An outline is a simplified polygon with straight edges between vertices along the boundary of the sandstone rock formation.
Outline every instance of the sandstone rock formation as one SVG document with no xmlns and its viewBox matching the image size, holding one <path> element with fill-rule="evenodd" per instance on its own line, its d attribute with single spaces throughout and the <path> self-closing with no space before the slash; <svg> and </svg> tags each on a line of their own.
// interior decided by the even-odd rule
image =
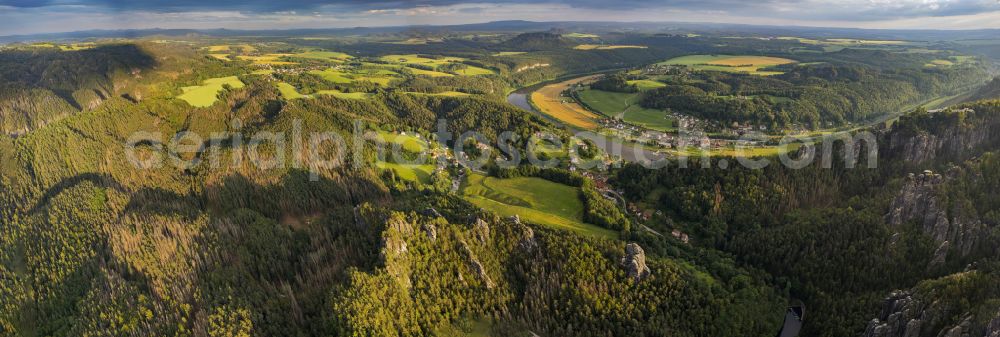
<svg viewBox="0 0 1000 337">
<path fill-rule="evenodd" d="M 625 249 L 625 256 L 622 258 L 621 263 L 626 270 L 628 277 L 634 279 L 637 283 L 651 274 L 651 270 L 646 264 L 644 251 L 637 243 L 629 243 Z"/>
</svg>

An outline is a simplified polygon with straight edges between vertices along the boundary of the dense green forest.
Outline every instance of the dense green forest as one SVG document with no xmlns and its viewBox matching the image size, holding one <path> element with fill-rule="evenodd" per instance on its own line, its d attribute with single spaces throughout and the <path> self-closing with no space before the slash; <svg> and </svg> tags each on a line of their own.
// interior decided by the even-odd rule
<svg viewBox="0 0 1000 337">
<path fill-rule="evenodd" d="M 859 122 L 882 115 L 899 111 L 914 104 L 922 104 L 927 97 L 950 96 L 979 85 L 987 80 L 987 74 L 980 65 L 954 66 L 950 68 L 929 70 L 919 66 L 911 69 L 899 68 L 884 70 L 865 65 L 843 64 L 844 60 L 855 56 L 842 51 L 838 62 L 789 66 L 784 74 L 767 77 L 751 75 L 721 73 L 699 74 L 673 80 L 669 86 L 652 90 L 644 95 L 641 103 L 644 107 L 676 111 L 728 125 L 734 122 L 766 126 L 772 129 L 786 128 L 794 124 L 815 128 L 838 126 L 850 122 Z M 869 55 L 878 58 L 897 58 L 894 54 Z"/>
</svg>

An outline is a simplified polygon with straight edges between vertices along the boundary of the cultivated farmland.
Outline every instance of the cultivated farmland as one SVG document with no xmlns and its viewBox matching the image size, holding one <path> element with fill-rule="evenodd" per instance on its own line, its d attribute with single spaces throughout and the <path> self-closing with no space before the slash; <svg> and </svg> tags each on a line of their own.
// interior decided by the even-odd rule
<svg viewBox="0 0 1000 337">
<path fill-rule="evenodd" d="M 659 63 L 662 65 L 684 65 L 689 66 L 697 70 L 706 70 L 728 72 L 741 72 L 764 76 L 781 74 L 782 72 L 762 70 L 772 66 L 786 64 L 797 62 L 789 59 L 763 56 L 742 56 L 720 55 L 690 55 L 675 58 Z"/>
<path fill-rule="evenodd" d="M 601 117 L 589 111 L 570 98 L 561 96 L 562 92 L 574 85 L 587 81 L 594 80 L 598 75 L 577 78 L 545 86 L 531 94 L 530 99 L 532 103 L 543 113 L 571 126 L 584 129 L 592 129 L 598 126 L 596 120 Z"/>
</svg>

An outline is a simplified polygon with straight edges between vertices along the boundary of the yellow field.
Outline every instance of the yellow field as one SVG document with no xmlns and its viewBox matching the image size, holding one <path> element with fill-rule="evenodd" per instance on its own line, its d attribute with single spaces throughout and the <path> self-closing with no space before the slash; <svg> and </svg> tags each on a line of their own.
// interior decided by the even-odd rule
<svg viewBox="0 0 1000 337">
<path fill-rule="evenodd" d="M 689 66 L 697 70 L 704 70 L 728 72 L 744 72 L 752 74 L 765 76 L 781 74 L 783 72 L 760 70 L 776 65 L 795 63 L 796 61 L 788 59 L 774 57 L 743 55 L 688 55 L 674 58 L 658 64 L 667 65 L 684 65 Z"/>
<path fill-rule="evenodd" d="M 432 66 L 436 66 L 446 64 L 452 62 L 460 62 L 465 60 L 464 58 L 454 57 L 427 58 L 414 54 L 408 54 L 406 55 L 386 55 L 381 57 L 381 59 L 388 62 L 405 63 L 420 64 Z"/>
<path fill-rule="evenodd" d="M 293 54 L 266 54 L 261 56 L 237 56 L 238 59 L 251 61 L 255 64 L 268 65 L 290 65 L 297 64 L 296 62 L 278 61 L 283 57 L 290 56 Z"/>
<path fill-rule="evenodd" d="M 256 48 L 248 44 L 241 44 L 239 45 L 213 45 L 208 47 L 208 51 L 213 53 L 218 52 L 228 52 L 233 50 L 231 49 L 238 49 L 245 53 L 251 53 L 256 51 Z"/>
<path fill-rule="evenodd" d="M 575 46 L 574 49 L 579 50 L 603 50 L 626 49 L 643 49 L 647 48 L 646 46 L 630 45 L 604 45 L 584 44 L 580 44 L 582 45 Z"/>
<path fill-rule="evenodd" d="M 63 51 L 76 51 L 90 49 L 96 47 L 96 44 L 91 42 L 85 42 L 83 43 L 76 43 L 65 45 L 59 45 L 59 48 Z"/>
<path fill-rule="evenodd" d="M 578 83 L 591 80 L 600 75 L 594 75 L 574 79 L 545 86 L 531 94 L 530 98 L 532 103 L 542 112 L 569 125 L 579 128 L 586 129 L 592 129 L 598 126 L 596 120 L 601 117 L 587 110 L 570 98 L 560 96 L 561 93 L 571 86 Z"/>
</svg>

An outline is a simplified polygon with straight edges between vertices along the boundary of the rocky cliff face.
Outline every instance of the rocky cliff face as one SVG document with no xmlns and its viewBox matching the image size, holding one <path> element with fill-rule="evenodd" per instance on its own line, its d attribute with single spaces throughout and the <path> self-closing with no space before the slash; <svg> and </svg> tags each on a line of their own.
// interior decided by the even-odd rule
<svg viewBox="0 0 1000 337">
<path fill-rule="evenodd" d="M 968 216 L 956 211 L 950 211 L 940 197 L 940 190 L 947 182 L 943 176 L 929 172 L 917 175 L 911 174 L 907 177 L 901 190 L 891 204 L 889 213 L 885 217 L 891 228 L 900 228 L 903 224 L 913 221 L 919 225 L 923 232 L 932 237 L 939 246 L 931 265 L 938 265 L 945 262 L 949 253 L 953 253 L 959 256 L 968 256 L 978 244 L 986 229 L 982 222 L 972 216 Z"/>
<path fill-rule="evenodd" d="M 950 158 L 955 159 L 963 154 L 967 154 L 972 150 L 997 138 L 998 134 L 997 128 L 1000 123 L 996 118 L 991 118 L 970 125 L 954 124 L 941 127 L 933 132 L 905 130 L 898 130 L 890 133 L 885 139 L 888 143 L 888 148 L 882 148 L 897 156 L 901 160 L 913 164 L 922 164 L 940 158 Z M 934 121 L 943 124 L 948 124 L 947 120 Z"/>
<path fill-rule="evenodd" d="M 961 313 L 957 315 L 939 301 L 923 299 L 918 295 L 908 291 L 895 291 L 885 300 L 881 315 L 869 322 L 862 337 L 1000 337 L 1000 312 L 994 314 L 994 318 L 985 325 L 976 323 L 973 313 Z"/>
</svg>

